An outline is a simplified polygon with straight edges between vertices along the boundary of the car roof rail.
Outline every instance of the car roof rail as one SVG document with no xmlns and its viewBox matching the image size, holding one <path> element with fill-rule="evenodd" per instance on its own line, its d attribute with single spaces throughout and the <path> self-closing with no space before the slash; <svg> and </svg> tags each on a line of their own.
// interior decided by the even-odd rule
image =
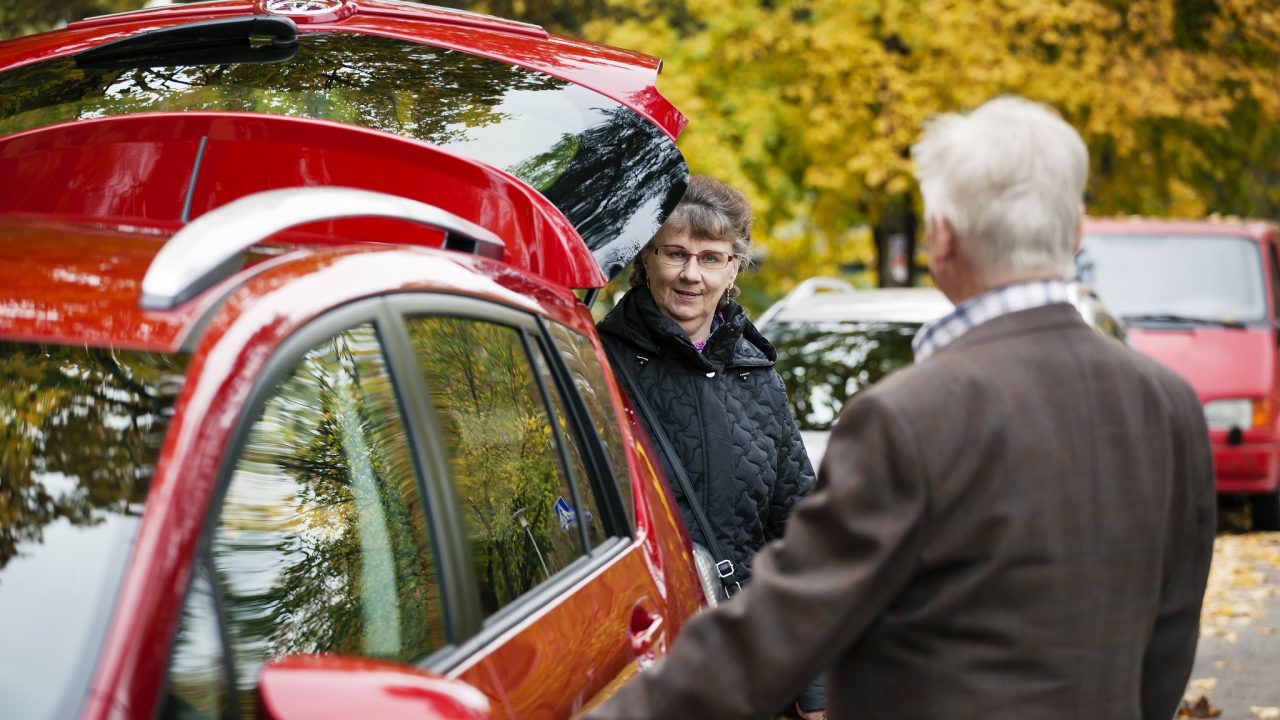
<svg viewBox="0 0 1280 720">
<path fill-rule="evenodd" d="M 782 298 L 769 307 L 754 323 L 758 326 L 763 325 L 784 308 L 822 293 L 854 293 L 858 291 L 848 282 L 839 278 L 820 276 L 806 279 L 797 285 Z"/>
<path fill-rule="evenodd" d="M 143 279 L 140 306 L 146 309 L 161 310 L 174 308 L 231 274 L 237 265 L 240 253 L 276 233 L 298 225 L 319 221 L 358 217 L 386 217 L 415 223 L 445 231 L 444 248 L 497 259 L 503 259 L 506 250 L 502 239 L 491 231 L 428 203 L 390 194 L 345 187 L 314 186 L 269 190 L 245 196 L 203 214 L 174 234 L 154 258 Z"/>
</svg>

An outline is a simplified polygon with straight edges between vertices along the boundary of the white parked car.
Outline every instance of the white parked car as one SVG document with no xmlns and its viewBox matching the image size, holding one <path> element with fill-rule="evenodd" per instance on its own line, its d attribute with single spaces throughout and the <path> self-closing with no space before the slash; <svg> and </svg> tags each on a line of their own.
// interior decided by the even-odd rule
<svg viewBox="0 0 1280 720">
<path fill-rule="evenodd" d="M 805 280 L 762 314 L 756 324 L 778 351 L 777 369 L 786 383 L 794 416 L 815 467 L 819 465 L 833 425 L 846 401 L 859 391 L 913 361 L 911 342 L 921 325 L 942 317 L 954 307 L 938 289 L 921 287 L 860 290 L 837 278 L 818 277 Z M 1086 321 L 1103 334 L 1127 344 L 1124 324 L 1110 313 L 1088 287 L 1074 282 L 1068 286 L 1070 299 Z"/>
</svg>

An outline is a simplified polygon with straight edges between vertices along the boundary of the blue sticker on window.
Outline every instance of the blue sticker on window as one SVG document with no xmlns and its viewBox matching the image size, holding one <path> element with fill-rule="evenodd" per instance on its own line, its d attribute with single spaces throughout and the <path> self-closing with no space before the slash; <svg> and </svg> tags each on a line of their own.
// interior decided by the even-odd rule
<svg viewBox="0 0 1280 720">
<path fill-rule="evenodd" d="M 577 523 L 577 518 L 576 513 L 562 496 L 558 497 L 554 507 L 554 511 L 562 531 L 567 531 L 573 525 Z M 590 511 L 586 510 L 583 514 L 586 522 L 591 522 L 593 517 Z"/>
</svg>

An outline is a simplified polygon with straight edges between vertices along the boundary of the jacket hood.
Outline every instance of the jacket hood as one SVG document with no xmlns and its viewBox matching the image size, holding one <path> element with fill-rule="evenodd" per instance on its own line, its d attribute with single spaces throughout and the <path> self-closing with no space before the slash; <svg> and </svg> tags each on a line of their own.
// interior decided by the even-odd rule
<svg viewBox="0 0 1280 720">
<path fill-rule="evenodd" d="M 645 286 L 629 290 L 598 326 L 600 333 L 612 335 L 645 351 L 667 355 L 685 364 L 712 369 L 719 367 L 771 367 L 777 359 L 777 351 L 751 322 L 742 306 L 731 301 L 720 309 L 725 319 L 712 334 L 701 354 L 694 346 L 677 323 L 662 312 Z"/>
</svg>

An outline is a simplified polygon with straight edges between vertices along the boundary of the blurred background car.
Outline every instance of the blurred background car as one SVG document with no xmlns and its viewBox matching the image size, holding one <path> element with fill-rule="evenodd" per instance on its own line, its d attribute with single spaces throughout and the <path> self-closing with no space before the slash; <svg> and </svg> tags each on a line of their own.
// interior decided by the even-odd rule
<svg viewBox="0 0 1280 720">
<path fill-rule="evenodd" d="M 688 170 L 674 142 L 685 118 L 655 90 L 658 59 L 551 35 L 536 26 L 429 6 L 373 0 L 223 0 L 88 19 L 56 31 L 0 42 L 0 654 L 0 714 L 17 718 L 571 717 L 662 656 L 682 625 L 705 601 L 685 530 L 646 439 L 610 372 L 588 308 L 589 300 L 650 236 L 682 194 Z"/>
<path fill-rule="evenodd" d="M 762 333 L 773 343 L 778 353 L 777 367 L 788 389 L 792 410 L 815 468 L 820 464 L 831 430 L 843 406 L 852 396 L 913 361 L 912 339 L 922 325 L 942 317 L 954 307 L 940 291 L 926 287 L 859 289 L 840 279 L 821 277 L 805 280 L 762 314 L 758 323 Z M 1071 302 L 1097 331 L 1122 343 L 1127 342 L 1124 326 L 1085 285 L 1074 283 L 1067 285 Z"/>
<path fill-rule="evenodd" d="M 1255 221 L 1185 221 L 1130 219 L 1089 219 L 1077 264 L 1080 279 L 1092 286 L 1129 327 L 1133 345 L 1177 371 L 1195 388 L 1204 407 L 1212 442 L 1219 495 L 1248 501 L 1254 530 L 1280 530 L 1280 356 L 1276 351 L 1280 333 L 1277 312 L 1280 282 L 1280 263 L 1276 260 L 1280 229 L 1275 223 Z"/>
</svg>

